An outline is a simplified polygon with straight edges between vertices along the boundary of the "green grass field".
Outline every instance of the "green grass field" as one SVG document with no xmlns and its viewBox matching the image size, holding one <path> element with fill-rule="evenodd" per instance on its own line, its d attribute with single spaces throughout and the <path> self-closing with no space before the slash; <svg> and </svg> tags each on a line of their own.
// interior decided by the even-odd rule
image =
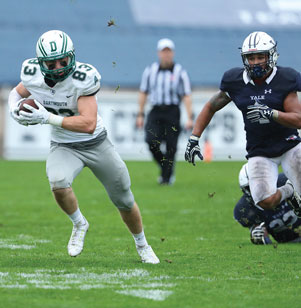
<svg viewBox="0 0 301 308">
<path fill-rule="evenodd" d="M 71 222 L 54 202 L 46 179 L 44 162 L 24 162 L 0 161 L 0 307 L 155 307 L 300 307 L 301 293 L 300 244 L 286 244 L 261 247 L 250 244 L 248 231 L 233 220 L 233 207 L 241 194 L 238 185 L 238 175 L 242 162 L 228 162 L 198 163 L 196 167 L 183 162 L 177 163 L 177 181 L 172 187 L 161 187 L 156 184 L 157 168 L 152 162 L 127 162 L 132 180 L 132 188 L 142 213 L 147 239 L 162 262 L 157 265 L 141 264 L 134 246 L 134 242 L 115 208 L 110 202 L 103 188 L 89 170 L 84 170 L 75 181 L 73 187 L 77 195 L 82 211 L 90 223 L 84 251 L 78 258 L 69 258 L 66 247 L 72 228 Z"/>
</svg>

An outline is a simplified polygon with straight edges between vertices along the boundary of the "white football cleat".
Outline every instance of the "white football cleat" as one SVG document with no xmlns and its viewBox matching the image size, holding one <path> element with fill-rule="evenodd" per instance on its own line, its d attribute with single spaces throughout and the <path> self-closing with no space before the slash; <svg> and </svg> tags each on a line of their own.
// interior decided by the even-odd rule
<svg viewBox="0 0 301 308">
<path fill-rule="evenodd" d="M 78 224 L 73 226 L 73 228 L 71 236 L 67 247 L 68 249 L 68 253 L 71 257 L 75 257 L 81 253 L 83 249 L 85 236 L 88 230 L 89 226 L 89 224 L 87 220 L 85 218 L 85 224 Z"/>
<path fill-rule="evenodd" d="M 137 249 L 137 251 L 141 259 L 142 263 L 145 263 L 156 264 L 160 263 L 160 261 L 156 255 L 151 247 L 152 246 L 147 245 L 143 247 L 136 247 Z"/>
<path fill-rule="evenodd" d="M 290 198 L 286 199 L 287 203 L 292 207 L 295 214 L 300 218 L 301 216 L 301 197 L 297 191 L 295 190 L 293 184 L 289 181 L 291 180 L 287 180 L 286 183 L 287 184 L 291 185 L 293 189 L 294 189 L 293 194 Z"/>
</svg>

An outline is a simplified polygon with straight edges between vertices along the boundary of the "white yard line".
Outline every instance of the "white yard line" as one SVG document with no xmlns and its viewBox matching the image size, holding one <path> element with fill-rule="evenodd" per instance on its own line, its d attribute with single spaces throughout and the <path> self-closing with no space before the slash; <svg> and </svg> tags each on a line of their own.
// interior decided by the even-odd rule
<svg viewBox="0 0 301 308">
<path fill-rule="evenodd" d="M 158 301 L 163 301 L 174 292 L 170 289 L 176 285 L 171 282 L 169 276 L 152 276 L 151 273 L 144 269 L 122 270 L 115 272 L 111 272 L 99 274 L 87 271 L 84 267 L 73 273 L 67 272 L 63 270 L 47 269 L 40 269 L 33 272 L 22 273 L 16 273 L 0 272 L 0 288 L 28 288 L 51 289 L 58 289 L 62 290 L 73 289 L 83 290 L 108 288 L 119 294 L 126 295 L 153 300 Z"/>
<path fill-rule="evenodd" d="M 0 248 L 12 249 L 12 250 L 16 249 L 20 249 L 27 250 L 33 249 L 37 246 L 33 245 L 15 244 L 9 244 L 1 242 L 0 243 Z"/>
<path fill-rule="evenodd" d="M 0 288 L 6 288 L 10 289 L 14 288 L 19 289 L 31 288 L 48 289 L 52 290 L 55 289 L 63 290 L 74 289 L 83 290 L 110 288 L 119 294 L 159 301 L 163 301 L 174 292 L 170 290 L 175 284 L 170 282 L 169 276 L 152 276 L 148 271 L 143 269 L 123 270 L 116 272 L 111 272 L 99 274 L 87 271 L 84 267 L 75 273 L 70 273 L 63 270 L 47 269 L 38 269 L 33 272 L 19 273 L 0 272 Z M 40 244 L 45 244 L 51 241 L 43 239 L 36 239 L 29 235 L 20 234 L 16 238 L 4 239 L 0 239 L 0 248 L 9 249 L 22 249 L 27 250 L 36 248 Z"/>
<path fill-rule="evenodd" d="M 149 299 L 157 301 L 163 301 L 174 292 L 170 291 L 154 290 L 150 290 L 138 289 L 136 290 L 130 290 L 116 291 L 116 293 L 127 295 L 129 295 L 141 298 Z"/>
<path fill-rule="evenodd" d="M 14 238 L 4 239 L 0 239 L 0 248 L 6 249 L 10 249 L 14 250 L 17 249 L 30 250 L 36 248 L 37 244 L 43 244 L 51 242 L 51 241 L 44 239 L 35 239 L 34 237 L 27 235 L 21 234 Z"/>
</svg>

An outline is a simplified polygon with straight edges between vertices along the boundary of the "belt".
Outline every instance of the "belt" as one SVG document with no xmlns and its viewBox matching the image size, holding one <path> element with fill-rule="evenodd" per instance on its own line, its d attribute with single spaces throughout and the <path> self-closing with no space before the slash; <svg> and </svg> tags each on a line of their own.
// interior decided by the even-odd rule
<svg viewBox="0 0 301 308">
<path fill-rule="evenodd" d="M 51 141 L 51 146 L 62 146 L 72 148 L 78 150 L 85 150 L 90 149 L 98 145 L 104 141 L 107 135 L 107 132 L 105 131 L 101 133 L 96 137 L 90 140 L 80 142 L 62 143 L 58 143 L 54 141 Z"/>
<path fill-rule="evenodd" d="M 179 108 L 179 105 L 171 104 L 172 105 L 161 104 L 159 105 L 155 105 L 154 104 L 153 109 L 162 110 L 167 110 L 173 108 Z"/>
</svg>

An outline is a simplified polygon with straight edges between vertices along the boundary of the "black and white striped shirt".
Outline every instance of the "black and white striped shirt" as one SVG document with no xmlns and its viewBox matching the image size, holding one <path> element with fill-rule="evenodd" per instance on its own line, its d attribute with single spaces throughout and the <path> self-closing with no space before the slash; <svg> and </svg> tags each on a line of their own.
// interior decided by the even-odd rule
<svg viewBox="0 0 301 308">
<path fill-rule="evenodd" d="M 186 71 L 182 67 L 181 65 L 177 63 L 170 69 L 161 69 L 159 63 L 155 62 L 144 70 L 140 86 L 140 91 L 149 94 L 149 98 L 152 105 L 179 105 L 183 97 L 183 96 L 191 94 L 191 90 L 190 81 Z"/>
</svg>

